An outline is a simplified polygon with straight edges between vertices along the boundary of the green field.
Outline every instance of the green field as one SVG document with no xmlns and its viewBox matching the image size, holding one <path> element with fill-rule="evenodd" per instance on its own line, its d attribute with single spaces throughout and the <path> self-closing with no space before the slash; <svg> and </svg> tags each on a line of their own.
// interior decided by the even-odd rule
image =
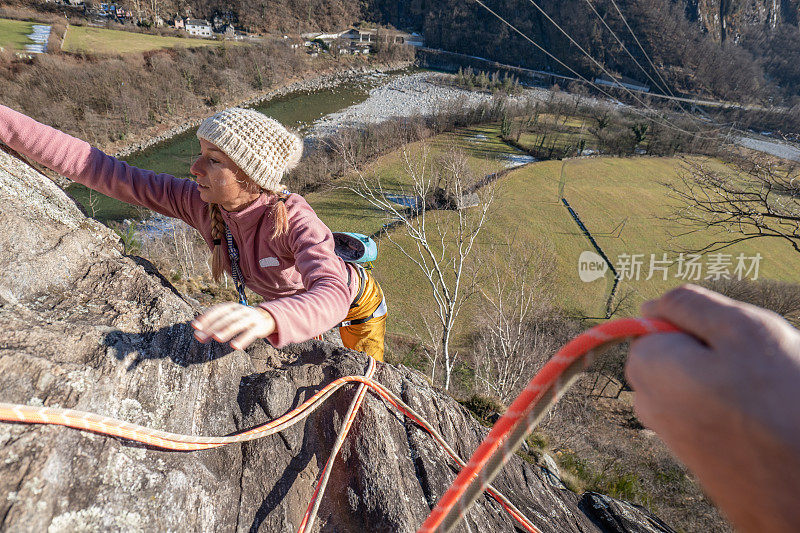
<svg viewBox="0 0 800 533">
<path fill-rule="evenodd" d="M 215 45 L 219 46 L 222 42 L 207 39 L 191 38 L 169 37 L 83 26 L 74 26 L 70 25 L 67 30 L 63 45 L 63 51 L 97 54 L 116 54 L 138 52 L 144 52 L 152 50 L 180 47 L 193 47 Z"/>
<path fill-rule="evenodd" d="M 639 278 L 623 279 L 617 295 L 628 295 L 628 305 L 622 314 L 636 314 L 640 303 L 686 281 L 700 281 L 707 276 L 708 253 L 700 261 L 704 266 L 699 280 L 678 277 L 677 254 L 686 248 L 698 248 L 713 240 L 711 234 L 695 234 L 679 238 L 670 237 L 682 229 L 662 219 L 673 211 L 676 205 L 663 183 L 678 183 L 682 161 L 678 158 L 637 157 L 633 158 L 600 157 L 594 158 L 538 162 L 510 172 L 497 182 L 498 195 L 492 210 L 492 219 L 481 239 L 481 243 L 502 242 L 511 236 L 522 249 L 541 243 L 555 255 L 554 295 L 559 306 L 574 316 L 603 317 L 612 274 L 592 282 L 583 283 L 578 276 L 578 256 L 592 247 L 560 200 L 559 189 L 563 174 L 564 195 L 614 264 L 619 266 L 620 254 L 642 254 Z M 420 309 L 433 305 L 427 282 L 411 263 L 384 236 L 379 243 L 380 253 L 374 269 L 385 291 L 391 308 L 390 332 L 410 334 L 421 327 Z M 322 219 L 335 231 L 347 230 L 371 233 L 386 221 L 381 213 L 354 199 L 353 194 L 339 189 L 307 195 Z M 761 253 L 759 277 L 800 283 L 796 266 L 800 259 L 789 245 L 762 239 L 738 244 L 720 252 L 731 255 L 728 271 L 733 272 L 736 256 L 743 252 L 747 258 Z M 371 170 L 396 187 L 404 184 L 400 152 L 380 158 Z M 454 140 L 469 148 L 464 139 L 474 139 L 477 131 L 492 140 L 493 127 L 487 126 L 430 140 L 431 154 L 440 151 Z M 487 159 L 486 155 L 497 155 L 502 147 L 476 146 L 468 152 L 471 166 L 496 170 L 503 165 L 496 157 Z M 660 261 L 664 252 L 671 264 L 666 265 L 667 279 L 658 271 L 648 280 L 651 253 Z M 462 319 L 463 333 L 472 328 L 471 322 L 475 309 L 466 308 Z M 437 217 L 455 217 L 453 212 L 435 212 L 429 215 L 431 222 Z M 404 242 L 403 232 L 397 231 L 394 238 Z M 419 150 L 421 145 L 416 143 L 407 150 Z"/>
<path fill-rule="evenodd" d="M 26 36 L 32 33 L 32 27 L 34 23 L 29 22 L 5 19 L 0 19 L 0 47 L 18 50 L 25 50 L 25 45 L 34 43 Z"/>
<path fill-rule="evenodd" d="M 695 234 L 673 238 L 682 228 L 663 219 L 677 207 L 676 201 L 669 197 L 668 190 L 662 183 L 678 183 L 682 161 L 677 158 L 605 158 L 569 160 L 564 166 L 564 195 L 611 260 L 618 268 L 620 254 L 643 254 L 640 279 L 625 279 L 620 284 L 619 295 L 631 291 L 633 307 L 631 313 L 638 313 L 638 304 L 686 281 L 698 281 L 677 277 L 679 267 L 674 262 L 681 250 L 701 247 L 716 239 L 709 233 Z M 524 221 L 519 227 L 530 225 L 529 238 L 546 238 L 557 253 L 557 286 L 563 308 L 578 310 L 590 316 L 602 316 L 607 283 L 602 280 L 584 284 L 578 277 L 578 256 L 584 250 L 592 250 L 591 246 L 559 199 L 558 191 L 563 162 L 552 161 L 534 164 L 509 175 L 503 186 L 510 191 L 539 191 L 537 202 L 527 205 L 515 200 L 518 194 L 510 194 L 499 209 L 500 217 L 494 226 L 501 228 L 519 222 L 521 213 Z M 719 252 L 735 256 L 742 252 L 748 257 L 761 253 L 759 277 L 789 281 L 800 282 L 796 267 L 799 258 L 788 244 L 762 239 L 738 244 Z M 650 267 L 650 254 L 656 254 L 655 260 L 660 260 L 665 252 L 672 264 L 667 266 L 667 281 L 658 270 L 651 280 L 646 280 Z M 705 254 L 702 263 L 707 264 L 712 258 Z M 700 279 L 710 274 L 705 268 Z"/>
</svg>

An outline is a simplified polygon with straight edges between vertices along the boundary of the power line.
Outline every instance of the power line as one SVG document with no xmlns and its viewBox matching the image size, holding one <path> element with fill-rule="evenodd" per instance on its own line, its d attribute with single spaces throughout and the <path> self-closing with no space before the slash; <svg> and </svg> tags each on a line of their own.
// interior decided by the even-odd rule
<svg viewBox="0 0 800 533">
<path fill-rule="evenodd" d="M 645 69 L 628 49 L 622 41 L 597 10 L 590 0 L 585 0 L 594 14 L 602 23 L 605 27 L 615 39 L 617 42 L 649 80 L 655 86 L 659 89 L 669 93 L 671 96 L 675 97 L 674 93 L 671 90 L 668 85 L 664 84 L 663 89 L 659 83 L 655 81 L 651 74 Z M 681 106 L 680 102 L 677 103 Z"/>
<path fill-rule="evenodd" d="M 603 64 L 598 61 L 590 54 L 565 30 L 537 4 L 535 0 L 528 0 L 550 22 L 574 45 L 607 76 L 611 79 L 615 79 L 613 75 L 607 70 Z M 632 91 L 620 83 L 620 87 L 624 90 L 639 103 L 647 109 L 655 113 L 669 126 L 679 131 L 692 135 L 699 135 L 696 133 L 690 132 L 672 123 L 665 117 L 650 107 Z"/>
<path fill-rule="evenodd" d="M 500 15 L 487 6 L 480 0 L 473 0 L 522 37 L 533 45 L 548 57 L 573 74 L 579 79 L 610 99 L 617 100 L 616 98 L 576 71 L 533 40 Z M 665 125 L 670 128 L 703 139 L 716 139 L 716 137 L 701 136 L 696 132 L 690 132 L 674 125 L 665 120 L 663 123 L 658 121 L 635 108 L 631 106 L 631 110 L 636 114 L 655 123 Z M 641 101 L 637 98 L 648 110 L 654 111 Z M 622 87 L 630 93 L 631 91 L 624 87 Z"/>
<path fill-rule="evenodd" d="M 631 34 L 650 65 L 664 85 L 669 91 L 669 88 L 665 81 L 661 75 L 659 69 L 656 68 L 653 62 L 650 57 L 644 49 L 641 43 L 629 24 L 627 20 L 622 13 L 615 0 L 611 0 L 612 3 L 620 17 Z M 674 97 L 675 96 L 670 90 L 670 95 Z"/>
<path fill-rule="evenodd" d="M 674 100 L 684 114 L 696 120 L 696 117 L 683 106 L 680 99 L 671 89 L 669 85 L 662 76 L 659 70 L 644 49 L 640 41 L 637 37 L 616 3 L 614 5 L 620 17 L 633 37 L 652 69 L 661 81 L 661 84 L 657 83 L 645 68 L 639 62 L 605 20 L 599 13 L 590 0 L 585 0 L 594 13 L 623 49 L 650 81 L 659 89 L 663 88 Z M 700 109 L 701 114 L 707 115 Z M 726 136 L 727 139 L 730 135 L 730 131 Z M 725 126 L 725 124 L 720 124 L 720 126 Z"/>
</svg>

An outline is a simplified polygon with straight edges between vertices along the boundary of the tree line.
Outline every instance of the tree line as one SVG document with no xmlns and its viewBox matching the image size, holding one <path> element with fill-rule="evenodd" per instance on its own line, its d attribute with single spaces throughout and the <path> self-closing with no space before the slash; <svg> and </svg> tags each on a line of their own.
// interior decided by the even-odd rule
<svg viewBox="0 0 800 533">
<path fill-rule="evenodd" d="M 697 94 L 747 103 L 771 101 L 791 106 L 800 101 L 800 34 L 790 6 L 775 28 L 758 25 L 742 26 L 736 39 L 723 39 L 686 15 L 692 13 L 692 2 L 677 2 L 670 0 L 619 0 L 617 4 L 625 17 L 623 21 L 611 0 L 542 0 L 537 4 L 580 45 L 614 74 L 627 76 L 651 86 L 653 91 Z M 428 46 L 486 58 L 514 65 L 566 74 L 572 74 L 475 3 L 447 0 L 439 2 L 372 0 L 349 2 L 341 0 L 257 0 L 253 2 L 234 0 L 223 5 L 211 0 L 120 0 L 119 4 L 135 12 L 149 25 L 156 17 L 166 19 L 176 15 L 212 18 L 216 14 L 236 22 L 237 27 L 260 33 L 296 33 L 342 29 L 364 20 L 422 32 Z M 527 0 L 493 0 L 486 5 L 513 22 L 517 28 L 561 60 L 589 79 L 600 75 L 601 71 Z M 20 4 L 53 10 L 52 4 L 39 5 L 37 0 L 20 0 Z M 628 51 L 645 70 L 643 72 L 628 55 Z M 617 35 L 612 36 L 606 25 Z"/>
</svg>

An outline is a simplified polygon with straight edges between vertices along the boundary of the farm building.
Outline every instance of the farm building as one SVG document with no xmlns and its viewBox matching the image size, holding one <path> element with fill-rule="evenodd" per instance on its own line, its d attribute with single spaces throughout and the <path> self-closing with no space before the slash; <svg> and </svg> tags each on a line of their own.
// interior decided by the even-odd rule
<svg viewBox="0 0 800 533">
<path fill-rule="evenodd" d="M 413 46 L 423 46 L 424 42 L 422 36 L 416 33 L 412 34 L 397 30 L 385 29 L 359 29 L 353 28 L 340 34 L 340 38 L 349 40 L 353 45 L 358 46 L 380 42 L 386 42 L 398 44 L 405 44 Z"/>
<path fill-rule="evenodd" d="M 333 46 L 341 53 L 369 53 L 371 47 L 378 43 L 385 43 L 402 44 L 410 46 L 424 46 L 424 41 L 421 35 L 415 33 L 411 34 L 393 29 L 362 29 L 352 28 L 347 30 L 331 33 L 305 33 L 300 36 L 304 41 L 306 47 L 315 48 L 315 43 L 322 43 L 329 49 Z"/>
</svg>

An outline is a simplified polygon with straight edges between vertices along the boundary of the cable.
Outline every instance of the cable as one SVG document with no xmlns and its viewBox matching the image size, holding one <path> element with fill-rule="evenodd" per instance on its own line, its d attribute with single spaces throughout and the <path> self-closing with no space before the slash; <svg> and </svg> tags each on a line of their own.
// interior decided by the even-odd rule
<svg viewBox="0 0 800 533">
<path fill-rule="evenodd" d="M 350 405 L 345 417 L 344 422 L 340 430 L 316 487 L 303 519 L 298 529 L 298 533 L 304 533 L 311 530 L 316 518 L 321 500 L 328 482 L 334 461 L 349 432 L 351 426 L 367 392 L 367 387 L 363 383 L 358 386 L 356 395 Z M 375 360 L 370 357 L 368 369 L 366 373 L 366 378 L 372 378 L 374 374 L 376 365 Z"/>
<path fill-rule="evenodd" d="M 496 423 L 462 470 L 419 529 L 417 533 L 450 532 L 468 511 L 485 486 L 493 480 L 538 422 L 592 361 L 596 353 L 609 346 L 631 338 L 657 333 L 681 331 L 671 324 L 660 320 L 630 318 L 611 321 L 591 328 L 568 343 L 557 352 L 534 377 L 505 413 Z"/>
<path fill-rule="evenodd" d="M 538 5 L 535 0 L 528 0 L 534 7 L 566 37 L 574 45 L 607 76 L 614 81 L 614 76 L 607 70 L 603 64 L 598 61 L 590 54 L 567 32 Z M 618 83 L 621 88 L 626 92 L 635 100 L 644 107 L 658 116 L 668 125 L 677 130 L 691 135 L 698 136 L 697 132 L 690 132 L 672 123 L 665 117 L 655 110 L 650 107 L 633 92 L 622 84 Z"/>
<path fill-rule="evenodd" d="M 644 49 L 641 43 L 622 13 L 615 0 L 611 0 L 611 1 L 620 17 L 631 34 L 650 65 L 664 85 L 668 87 L 662 76 L 660 75 L 660 71 L 657 69 L 647 53 Z M 671 96 L 676 96 L 670 92 Z"/>
<path fill-rule="evenodd" d="M 652 76 L 639 62 L 605 20 L 599 13 L 590 0 L 585 0 L 595 15 L 602 23 L 615 39 L 617 42 L 649 80 L 658 89 L 668 93 L 672 97 L 677 98 L 670 88 L 660 75 L 659 76 L 663 84 L 663 88 L 655 80 Z M 682 105 L 680 101 L 676 100 L 678 104 L 685 113 L 690 114 Z M 656 73 L 658 76 L 658 72 L 656 69 Z"/>
<path fill-rule="evenodd" d="M 588 79 L 567 65 L 529 37 L 497 13 L 487 6 L 480 0 L 473 0 L 529 42 L 546 55 L 573 74 L 579 79 L 610 99 L 617 102 L 617 99 Z M 640 111 L 634 107 L 629 108 L 633 113 L 638 115 L 657 124 L 663 125 L 669 128 L 703 140 L 719 140 L 719 136 L 709 136 L 701 135 L 697 132 L 690 132 L 672 124 L 668 121 L 660 122 Z M 648 107 L 652 112 L 653 110 Z"/>
</svg>

